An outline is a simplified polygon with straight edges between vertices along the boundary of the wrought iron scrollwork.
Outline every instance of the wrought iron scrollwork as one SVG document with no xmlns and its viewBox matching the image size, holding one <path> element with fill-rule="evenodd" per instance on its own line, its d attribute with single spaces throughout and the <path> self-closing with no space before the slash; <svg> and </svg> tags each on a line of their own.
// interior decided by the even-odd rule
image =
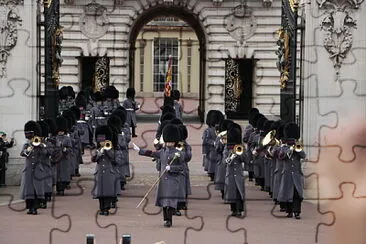
<svg viewBox="0 0 366 244">
<path fill-rule="evenodd" d="M 289 75 L 291 66 L 290 57 L 291 56 L 290 51 L 290 36 L 288 32 L 282 28 L 277 31 L 278 35 L 277 45 L 279 46 L 277 51 L 276 49 L 276 54 L 278 58 L 277 65 L 277 67 L 280 72 L 280 85 L 281 89 L 286 89 L 289 78 Z"/>
<path fill-rule="evenodd" d="M 109 58 L 107 57 L 102 57 L 98 59 L 95 65 L 94 86 L 94 90 L 96 91 L 100 91 L 107 87 L 109 83 Z"/>
<path fill-rule="evenodd" d="M 239 104 L 240 104 L 240 97 L 243 91 L 242 83 L 240 78 L 238 68 L 239 70 L 239 65 L 232 59 L 228 59 L 226 65 L 225 86 L 225 110 L 227 111 L 231 111 L 236 112 Z"/>
</svg>

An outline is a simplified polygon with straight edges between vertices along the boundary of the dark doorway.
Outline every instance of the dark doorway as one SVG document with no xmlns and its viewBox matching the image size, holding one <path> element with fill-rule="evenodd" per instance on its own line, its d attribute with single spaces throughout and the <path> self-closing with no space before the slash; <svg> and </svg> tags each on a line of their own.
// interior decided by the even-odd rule
<svg viewBox="0 0 366 244">
<path fill-rule="evenodd" d="M 227 59 L 225 67 L 225 112 L 228 119 L 244 120 L 248 119 L 249 112 L 252 107 L 252 93 L 253 75 L 255 63 L 255 59 Z"/>
<path fill-rule="evenodd" d="M 90 87 L 94 90 L 98 90 L 109 85 L 109 58 L 105 57 L 79 57 L 80 69 L 81 73 L 80 74 L 81 85 L 80 89 L 82 90 L 86 88 Z"/>
</svg>

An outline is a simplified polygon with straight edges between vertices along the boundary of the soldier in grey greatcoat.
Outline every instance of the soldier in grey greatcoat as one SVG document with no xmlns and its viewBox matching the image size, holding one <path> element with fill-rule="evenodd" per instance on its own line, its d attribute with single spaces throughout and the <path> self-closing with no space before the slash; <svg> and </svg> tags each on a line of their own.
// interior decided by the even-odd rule
<svg viewBox="0 0 366 244">
<path fill-rule="evenodd" d="M 231 216 L 241 217 L 244 210 L 245 192 L 245 186 L 243 170 L 244 170 L 242 163 L 245 162 L 245 157 L 244 148 L 242 145 L 242 132 L 238 123 L 237 126 L 233 126 L 227 130 L 227 143 L 228 155 L 225 159 L 226 167 L 225 186 L 224 199 L 225 203 L 229 203 L 232 212 Z"/>
<path fill-rule="evenodd" d="M 90 123 L 89 125 L 89 117 L 85 116 L 87 115 L 87 100 L 83 93 L 79 93 L 76 98 L 75 101 L 75 106 L 71 108 L 71 109 L 74 113 L 77 119 L 77 125 L 78 129 L 80 132 L 80 138 L 82 145 L 82 154 L 84 154 L 84 150 L 85 146 L 87 146 L 91 144 L 92 140 L 92 128 Z M 74 108 L 76 107 L 77 109 Z"/>
<path fill-rule="evenodd" d="M 104 109 L 103 102 L 104 98 L 102 93 L 98 91 L 93 94 L 93 98 L 96 104 L 90 109 L 90 123 L 93 130 L 93 137 L 91 138 L 95 139 L 95 131 L 96 127 L 104 125 L 108 124 L 107 123 L 107 118 L 104 113 Z"/>
<path fill-rule="evenodd" d="M 99 215 L 109 215 L 109 210 L 113 204 L 117 196 L 120 195 L 119 177 L 119 173 L 116 169 L 116 162 L 115 151 L 114 147 L 118 144 L 116 138 L 113 133 L 112 129 L 108 126 L 100 126 L 96 128 L 96 134 L 97 150 L 93 152 L 91 160 L 97 163 L 94 175 L 95 177 L 94 185 L 92 193 L 93 199 L 99 199 Z"/>
<path fill-rule="evenodd" d="M 225 158 L 226 160 L 228 154 L 227 145 L 227 132 L 228 128 L 230 128 L 234 122 L 231 120 L 224 120 L 220 122 L 218 131 L 219 133 L 216 139 L 215 144 L 215 149 L 218 155 L 217 160 L 217 165 L 215 173 L 215 189 L 220 191 L 222 199 L 224 199 L 225 178 L 226 174 L 226 167 Z"/>
<path fill-rule="evenodd" d="M 244 130 L 243 137 L 243 142 L 246 147 L 246 155 L 249 163 L 245 165 L 245 170 L 247 170 L 249 174 L 249 181 L 253 181 L 254 176 L 253 165 L 251 162 L 252 160 L 252 155 L 250 151 L 249 142 L 250 135 L 255 131 L 253 120 L 254 116 L 257 114 L 259 114 L 259 110 L 257 108 L 253 108 L 249 111 L 249 115 L 248 117 L 249 123 Z"/>
<path fill-rule="evenodd" d="M 57 165 L 58 155 L 60 152 L 57 147 L 57 143 L 56 139 L 57 133 L 57 127 L 56 120 L 52 118 L 47 118 L 45 121 L 47 124 L 49 128 L 49 135 L 47 139 L 50 142 L 52 142 L 53 155 L 50 159 L 52 175 L 52 186 L 56 186 L 57 178 Z M 47 200 L 49 201 L 52 199 L 49 196 Z"/>
<path fill-rule="evenodd" d="M 269 156 L 267 152 L 268 147 L 267 145 L 264 149 L 264 161 L 263 159 L 264 165 L 264 185 L 265 191 L 269 193 L 271 196 L 271 181 L 272 183 L 271 175 L 271 171 L 272 163 L 273 159 L 270 157 Z M 270 120 L 266 120 L 263 125 L 263 135 L 265 136 L 271 131 L 273 127 L 274 121 Z"/>
<path fill-rule="evenodd" d="M 180 94 L 179 90 L 173 90 L 172 92 L 172 96 L 174 100 L 174 104 L 173 106 L 175 111 L 175 115 L 178 119 L 182 120 L 183 110 L 182 106 L 179 102 L 180 98 Z"/>
<path fill-rule="evenodd" d="M 27 142 L 24 144 L 20 154 L 20 156 L 25 157 L 25 166 L 22 173 L 21 182 L 21 190 L 20 195 L 22 199 L 26 201 L 26 207 L 28 210 L 27 214 L 37 215 L 37 209 L 39 206 L 39 201 L 43 201 L 45 197 L 44 184 L 46 176 L 43 164 L 42 159 L 48 153 L 46 148 L 42 142 L 41 144 L 41 133 L 42 133 L 40 125 L 34 121 L 28 121 L 24 127 L 24 131 Z"/>
<path fill-rule="evenodd" d="M 70 169 L 72 167 L 71 156 L 73 152 L 72 147 L 72 143 L 70 138 L 67 134 L 68 130 L 67 120 L 64 116 L 60 116 L 56 118 L 57 129 L 56 144 L 57 155 L 58 153 L 57 159 L 55 159 L 57 167 L 57 171 L 56 176 L 57 176 L 56 183 L 56 187 L 57 195 L 64 196 L 64 191 L 69 184 L 71 180 Z"/>
<path fill-rule="evenodd" d="M 85 138 L 83 139 L 85 133 L 88 133 L 88 126 L 85 120 L 80 119 L 80 109 L 76 106 L 74 106 L 69 109 L 73 112 L 73 114 L 76 119 L 73 130 L 74 128 L 75 133 L 77 133 L 77 146 L 78 150 L 76 150 L 76 156 L 77 166 L 75 170 L 75 176 L 78 177 L 80 176 L 79 169 L 79 164 L 83 164 L 82 155 L 84 154 L 84 150 L 83 141 L 85 142 L 86 140 Z M 86 139 L 89 140 L 89 138 Z"/>
<path fill-rule="evenodd" d="M 181 193 L 183 192 L 179 189 L 184 186 L 180 185 L 180 177 L 185 177 L 184 172 L 185 156 L 183 151 L 180 151 L 175 147 L 180 140 L 180 132 L 177 125 L 169 124 L 163 128 L 163 137 L 165 144 L 163 148 L 157 151 L 145 150 L 141 149 L 135 145 L 134 146 L 135 150 L 139 151 L 139 155 L 152 157 L 160 159 L 160 180 L 157 189 L 155 205 L 163 208 L 164 226 L 167 227 L 172 227 L 172 216 L 176 211 L 179 202 L 186 198 Z"/>
<path fill-rule="evenodd" d="M 265 147 L 261 146 L 261 142 L 265 135 L 265 131 L 264 133 L 263 128 L 264 123 L 268 120 L 264 117 L 260 117 L 257 121 L 256 126 L 256 135 L 255 133 L 252 139 L 253 141 L 251 145 L 253 147 L 252 151 L 253 161 L 254 174 L 256 178 L 257 183 L 261 186 L 261 190 L 264 191 L 265 189 L 264 159 L 265 157 Z"/>
<path fill-rule="evenodd" d="M 190 178 L 189 170 L 189 166 L 188 164 L 190 161 L 192 157 L 192 149 L 190 145 L 187 141 L 188 135 L 188 131 L 185 125 L 181 125 L 177 127 L 179 127 L 182 138 L 182 140 L 181 144 L 183 149 L 184 155 L 184 165 L 185 185 L 185 205 L 180 209 L 187 210 L 187 205 L 188 195 L 192 194 Z"/>
<path fill-rule="evenodd" d="M 278 196 L 278 201 L 282 202 L 287 203 L 287 217 L 292 218 L 294 213 L 296 219 L 300 219 L 301 208 L 301 204 L 303 199 L 304 179 L 304 175 L 302 171 L 301 164 L 306 155 L 302 148 L 299 150 L 295 150 L 295 146 L 296 142 L 300 137 L 300 131 L 298 126 L 294 123 L 288 123 L 284 128 L 284 138 L 283 142 L 285 145 L 281 147 L 278 153 L 278 158 L 283 160 L 283 168 L 281 173 L 282 175 Z"/>
<path fill-rule="evenodd" d="M 135 100 L 135 89 L 133 88 L 128 88 L 126 92 L 126 98 L 123 102 L 123 104 L 122 106 L 126 109 L 127 113 L 126 119 L 126 123 L 128 123 L 131 128 L 132 132 L 132 137 L 137 137 L 137 136 L 135 132 L 137 125 L 136 115 L 136 111 L 139 109 L 139 105 Z"/>
</svg>

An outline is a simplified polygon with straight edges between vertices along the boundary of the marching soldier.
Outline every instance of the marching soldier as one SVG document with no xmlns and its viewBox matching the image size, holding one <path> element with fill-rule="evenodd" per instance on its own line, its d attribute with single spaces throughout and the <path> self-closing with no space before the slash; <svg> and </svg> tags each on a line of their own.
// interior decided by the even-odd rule
<svg viewBox="0 0 366 244">
<path fill-rule="evenodd" d="M 172 96 L 174 100 L 174 105 L 173 105 L 174 107 L 176 119 L 177 118 L 182 120 L 183 110 L 182 106 L 179 102 L 180 98 L 180 94 L 179 90 L 173 90 L 172 92 Z"/>
<path fill-rule="evenodd" d="M 244 170 L 242 164 L 245 160 L 244 148 L 242 145 L 242 132 L 239 124 L 234 124 L 228 129 L 227 134 L 227 143 L 228 155 L 225 159 L 226 167 L 225 188 L 224 199 L 225 203 L 229 203 L 232 212 L 231 216 L 241 217 L 244 210 L 245 192 L 245 186 L 243 170 Z"/>
<path fill-rule="evenodd" d="M 93 141 L 95 138 L 95 131 L 98 126 L 106 125 L 107 123 L 107 119 L 105 115 L 104 114 L 103 102 L 104 98 L 101 92 L 97 91 L 98 92 L 95 92 L 93 96 L 94 96 L 95 106 L 92 107 L 90 111 L 91 121 L 93 132 Z"/>
<path fill-rule="evenodd" d="M 72 110 L 76 116 L 77 121 L 80 132 L 81 130 L 80 137 L 82 145 L 82 154 L 84 154 L 84 148 L 91 145 L 93 140 L 92 137 L 92 131 L 93 133 L 90 117 L 90 110 L 87 109 L 87 100 L 85 96 L 84 97 L 83 92 L 79 92 L 75 100 L 75 106 L 72 107 Z M 75 107 L 80 111 L 78 111 L 73 107 Z"/>
<path fill-rule="evenodd" d="M 24 129 L 25 137 L 27 141 L 23 146 L 21 151 L 20 156 L 25 157 L 25 165 L 24 169 L 22 173 L 21 184 L 21 197 L 26 203 L 26 207 L 28 210 L 27 214 L 37 215 L 37 209 L 39 206 L 39 201 L 43 200 L 45 196 L 44 185 L 45 173 L 42 162 L 42 158 L 45 153 L 45 148 L 41 141 L 41 128 L 39 124 L 34 121 L 29 121 L 25 124 Z"/>
<path fill-rule="evenodd" d="M 186 187 L 179 184 L 179 178 L 184 176 L 184 161 L 185 157 L 184 152 L 180 151 L 176 148 L 177 144 L 181 139 L 179 127 L 172 124 L 167 124 L 163 130 L 163 139 L 166 145 L 161 150 L 155 151 L 140 149 L 138 146 L 134 145 L 134 150 L 139 151 L 139 155 L 152 157 L 160 159 L 160 180 L 158 186 L 155 205 L 163 208 L 164 226 L 167 227 L 172 227 L 172 216 L 176 211 L 178 206 L 178 202 L 186 197 L 181 195 L 180 187 Z"/>
<path fill-rule="evenodd" d="M 14 138 L 11 138 L 11 140 L 9 142 L 6 137 L 7 135 L 5 132 L 1 131 L 0 134 L 0 187 L 5 187 L 6 185 L 6 172 L 7 168 L 6 165 L 8 162 L 9 156 L 9 152 L 8 154 L 7 149 L 13 147 L 15 140 L 14 142 Z"/>
<path fill-rule="evenodd" d="M 57 137 L 57 130 L 58 128 L 55 120 L 51 118 L 47 118 L 45 121 L 47 124 L 49 128 L 49 136 L 48 134 L 49 141 L 54 142 L 56 142 L 56 144 L 53 144 L 52 142 L 53 155 L 50 159 L 51 164 L 52 178 L 52 193 L 53 191 L 53 187 L 56 186 L 57 178 L 57 166 L 58 156 L 60 155 L 60 151 L 58 147 L 57 146 L 56 135 Z M 47 200 L 49 201 L 52 199 L 48 198 Z"/>
<path fill-rule="evenodd" d="M 218 155 L 217 160 L 218 160 L 217 165 L 215 177 L 215 189 L 220 191 L 222 199 L 224 199 L 225 180 L 226 172 L 226 166 L 225 159 L 226 159 L 228 155 L 227 142 L 227 130 L 231 127 L 234 122 L 231 120 L 224 120 L 220 122 L 219 126 L 218 135 L 215 142 L 215 149 Z"/>
<path fill-rule="evenodd" d="M 98 126 L 95 133 L 97 145 L 97 149 L 93 152 L 91 160 L 97 163 L 94 175 L 95 175 L 94 185 L 92 194 L 94 199 L 99 199 L 99 214 L 107 216 L 111 207 L 115 201 L 116 197 L 120 194 L 118 185 L 119 183 L 118 179 L 119 175 L 116 170 L 115 151 L 114 146 L 117 145 L 116 139 L 111 128 L 108 126 Z"/>
<path fill-rule="evenodd" d="M 132 130 L 132 137 L 137 137 L 136 133 L 135 132 L 137 125 L 136 115 L 136 111 L 140 108 L 140 106 L 135 100 L 135 89 L 133 88 L 128 88 L 126 92 L 126 95 L 127 99 L 123 101 L 123 106 L 127 111 L 126 123 L 128 123 Z"/>
<path fill-rule="evenodd" d="M 282 176 L 279 191 L 278 197 L 278 201 L 286 203 L 287 217 L 292 218 L 294 214 L 296 219 L 300 219 L 301 205 L 303 198 L 304 181 L 304 177 L 301 166 L 302 158 L 303 160 L 306 156 L 301 145 L 296 141 L 300 138 L 300 131 L 298 126 L 294 123 L 288 123 L 284 128 L 284 141 L 285 145 L 279 150 L 278 154 L 278 158 L 284 161 L 283 163 Z"/>
</svg>

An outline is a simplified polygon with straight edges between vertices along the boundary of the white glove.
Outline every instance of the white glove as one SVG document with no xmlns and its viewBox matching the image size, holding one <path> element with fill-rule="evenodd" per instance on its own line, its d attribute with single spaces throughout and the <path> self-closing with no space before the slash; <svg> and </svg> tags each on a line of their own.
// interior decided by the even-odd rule
<svg viewBox="0 0 366 244">
<path fill-rule="evenodd" d="M 123 136 L 126 134 L 123 132 L 120 134 Z"/>
<path fill-rule="evenodd" d="M 176 152 L 175 155 L 177 158 L 181 158 L 179 157 L 181 156 L 180 153 Z"/>
<path fill-rule="evenodd" d="M 155 138 L 153 142 L 154 145 L 159 144 L 159 140 Z"/>
<path fill-rule="evenodd" d="M 137 151 L 140 151 L 140 149 L 136 144 L 132 143 L 133 145 L 133 149 Z"/>
<path fill-rule="evenodd" d="M 257 154 L 257 150 L 255 148 L 252 152 L 252 153 L 255 157 Z"/>
<path fill-rule="evenodd" d="M 230 157 L 230 160 L 232 160 L 238 156 L 236 154 L 232 154 Z"/>
<path fill-rule="evenodd" d="M 170 166 L 168 164 L 165 169 L 167 170 L 165 171 L 170 171 Z"/>
</svg>

